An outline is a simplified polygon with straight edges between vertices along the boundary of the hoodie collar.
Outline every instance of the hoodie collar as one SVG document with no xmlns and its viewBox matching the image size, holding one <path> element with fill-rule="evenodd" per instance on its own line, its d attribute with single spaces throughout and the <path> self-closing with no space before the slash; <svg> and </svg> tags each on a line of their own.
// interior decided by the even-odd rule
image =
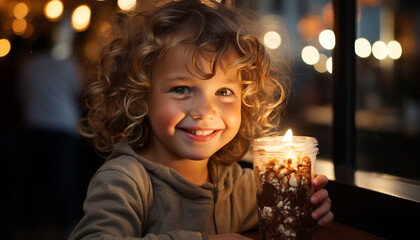
<svg viewBox="0 0 420 240">
<path fill-rule="evenodd" d="M 194 199 L 204 198 L 205 199 L 209 199 L 213 198 L 212 191 L 217 185 L 219 191 L 224 189 L 224 184 L 223 180 L 226 176 L 228 171 L 221 163 L 218 163 L 213 160 L 209 160 L 209 167 L 211 178 L 214 183 L 206 183 L 199 185 L 192 183 L 186 179 L 175 170 L 161 164 L 147 160 L 139 155 L 125 142 L 121 142 L 115 146 L 111 154 L 107 159 L 107 161 L 122 156 L 129 156 L 134 158 L 146 168 L 151 176 L 152 180 L 156 187 L 168 185 L 174 189 L 180 194 L 187 198 Z"/>
</svg>

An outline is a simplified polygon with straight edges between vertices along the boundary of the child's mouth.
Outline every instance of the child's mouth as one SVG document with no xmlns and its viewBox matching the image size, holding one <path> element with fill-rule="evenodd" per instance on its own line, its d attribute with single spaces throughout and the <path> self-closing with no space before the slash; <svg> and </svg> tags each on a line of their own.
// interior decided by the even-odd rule
<svg viewBox="0 0 420 240">
<path fill-rule="evenodd" d="M 185 131 L 192 134 L 199 136 L 207 136 L 212 134 L 216 131 L 214 130 L 198 130 L 186 129 L 182 129 Z"/>
</svg>

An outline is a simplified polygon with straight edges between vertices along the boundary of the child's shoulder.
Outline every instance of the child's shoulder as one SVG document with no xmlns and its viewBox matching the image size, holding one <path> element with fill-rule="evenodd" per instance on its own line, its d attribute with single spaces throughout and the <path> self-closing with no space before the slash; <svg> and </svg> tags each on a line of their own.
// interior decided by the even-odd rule
<svg viewBox="0 0 420 240">
<path fill-rule="evenodd" d="M 119 199 L 124 202 L 128 199 L 141 199 L 145 205 L 150 205 L 153 200 L 153 190 L 149 174 L 147 170 L 139 160 L 128 152 L 116 154 L 117 150 L 113 152 L 104 163 L 97 171 L 92 178 L 89 184 L 88 191 L 88 196 L 100 196 L 99 198 Z M 89 201 L 96 201 L 97 197 L 91 197 Z"/>
<path fill-rule="evenodd" d="M 95 176 L 100 175 L 106 177 L 112 177 L 109 175 L 118 176 L 124 176 L 132 179 L 135 183 L 142 182 L 149 182 L 149 175 L 147 170 L 140 160 L 138 156 L 128 145 L 124 144 L 118 144 L 112 153 L 98 170 Z"/>
<path fill-rule="evenodd" d="M 110 158 L 106 160 L 104 164 L 100 167 L 99 171 L 105 171 L 110 170 L 119 171 L 125 173 L 141 171 L 146 171 L 145 167 L 134 157 L 129 155 L 121 155 L 119 156 L 114 158 Z"/>
</svg>

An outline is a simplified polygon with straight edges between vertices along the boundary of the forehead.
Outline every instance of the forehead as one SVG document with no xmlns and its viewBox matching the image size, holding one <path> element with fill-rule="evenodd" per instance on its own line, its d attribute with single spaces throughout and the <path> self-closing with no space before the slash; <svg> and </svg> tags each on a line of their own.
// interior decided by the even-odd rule
<svg viewBox="0 0 420 240">
<path fill-rule="evenodd" d="M 217 49 L 212 48 L 198 51 L 197 45 L 191 44 L 184 44 L 182 38 L 174 38 L 173 46 L 169 47 L 165 55 L 157 63 L 155 69 L 155 73 L 174 72 L 181 72 L 184 70 L 193 75 L 203 75 L 212 73 L 213 64 L 215 60 Z M 235 51 L 233 46 L 228 46 L 225 52 L 221 55 L 215 68 L 216 72 L 222 72 L 227 75 L 238 72 L 238 67 L 233 63 L 240 58 L 239 54 Z"/>
</svg>

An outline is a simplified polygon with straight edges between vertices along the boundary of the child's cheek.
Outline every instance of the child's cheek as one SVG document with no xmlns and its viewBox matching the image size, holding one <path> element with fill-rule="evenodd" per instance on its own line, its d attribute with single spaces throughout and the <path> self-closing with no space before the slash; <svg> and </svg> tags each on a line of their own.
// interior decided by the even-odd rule
<svg viewBox="0 0 420 240">
<path fill-rule="evenodd" d="M 221 114 L 224 118 L 225 123 L 232 129 L 235 131 L 238 131 L 241 123 L 241 106 L 240 102 L 236 102 L 236 103 L 224 108 L 224 110 Z"/>
<path fill-rule="evenodd" d="M 158 128 L 165 129 L 170 134 L 174 134 L 176 125 L 180 122 L 185 115 L 178 105 L 176 104 L 165 104 L 159 111 L 158 110 L 156 115 L 157 115 L 155 120 L 159 123 L 155 125 Z"/>
</svg>

